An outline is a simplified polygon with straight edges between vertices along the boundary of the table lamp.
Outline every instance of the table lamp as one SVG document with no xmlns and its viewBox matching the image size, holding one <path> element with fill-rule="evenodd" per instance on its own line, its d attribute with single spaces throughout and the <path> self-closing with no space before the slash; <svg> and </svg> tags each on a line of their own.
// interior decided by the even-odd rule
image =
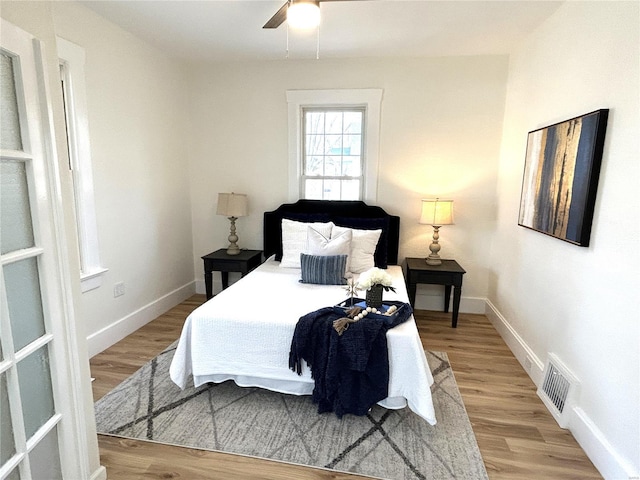
<svg viewBox="0 0 640 480">
<path fill-rule="evenodd" d="M 426 259 L 426 263 L 430 265 L 440 265 L 442 262 L 438 252 L 440 251 L 439 238 L 439 228 L 444 225 L 449 225 L 454 224 L 453 211 L 453 200 L 443 200 L 437 199 L 423 199 L 421 217 L 419 223 L 422 224 L 432 225 L 434 230 L 431 244 L 429 247 L 431 253 Z"/>
<path fill-rule="evenodd" d="M 237 255 L 240 253 L 240 249 L 237 244 L 238 238 L 236 231 L 235 221 L 240 217 L 247 216 L 248 204 L 247 195 L 243 194 L 237 194 L 233 193 L 219 193 L 218 197 L 217 214 L 227 216 L 230 221 L 230 234 L 228 238 L 230 243 L 227 249 L 227 255 Z"/>
</svg>

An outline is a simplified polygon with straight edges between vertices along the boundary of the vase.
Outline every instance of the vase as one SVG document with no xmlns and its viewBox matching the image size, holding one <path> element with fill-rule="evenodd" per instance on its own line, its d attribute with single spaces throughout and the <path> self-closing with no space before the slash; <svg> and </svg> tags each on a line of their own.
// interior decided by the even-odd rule
<svg viewBox="0 0 640 480">
<path fill-rule="evenodd" d="M 374 285 L 367 290 L 366 295 L 366 306 L 371 307 L 378 308 L 382 306 L 383 286 L 378 284 L 379 285 Z"/>
</svg>

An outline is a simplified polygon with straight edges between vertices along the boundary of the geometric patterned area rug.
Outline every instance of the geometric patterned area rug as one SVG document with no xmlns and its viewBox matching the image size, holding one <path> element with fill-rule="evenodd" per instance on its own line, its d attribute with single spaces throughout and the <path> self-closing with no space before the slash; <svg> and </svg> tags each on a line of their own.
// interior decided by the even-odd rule
<svg viewBox="0 0 640 480">
<path fill-rule="evenodd" d="M 282 394 L 252 387 L 239 387 L 232 381 L 181 390 L 170 380 L 168 370 L 175 348 L 173 344 L 97 402 L 95 408 L 98 433 L 159 442 L 175 445 L 246 455 L 388 479 L 458 479 L 479 480 L 488 478 L 478 446 L 446 355 L 440 352 L 426 352 L 434 379 L 432 391 L 438 424 L 432 426 L 408 409 L 388 410 L 375 405 L 366 416 L 346 415 L 340 420 L 333 413 L 319 414 L 310 397 Z"/>
</svg>

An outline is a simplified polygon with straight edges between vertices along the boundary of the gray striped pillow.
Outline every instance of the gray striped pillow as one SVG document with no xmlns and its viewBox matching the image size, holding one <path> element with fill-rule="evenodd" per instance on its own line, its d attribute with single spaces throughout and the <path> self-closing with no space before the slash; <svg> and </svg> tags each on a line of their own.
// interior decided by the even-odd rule
<svg viewBox="0 0 640 480">
<path fill-rule="evenodd" d="M 302 253 L 300 258 L 301 264 L 301 283 L 328 285 L 342 285 L 346 284 L 345 273 L 347 259 L 348 255 L 332 255 L 326 256 L 310 255 Z"/>
</svg>

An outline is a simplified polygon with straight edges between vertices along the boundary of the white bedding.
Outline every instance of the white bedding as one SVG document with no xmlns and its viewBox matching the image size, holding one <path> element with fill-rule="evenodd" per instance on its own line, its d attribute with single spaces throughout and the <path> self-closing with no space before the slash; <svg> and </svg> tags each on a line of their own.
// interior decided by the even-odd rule
<svg viewBox="0 0 640 480">
<path fill-rule="evenodd" d="M 184 388 L 191 374 L 196 387 L 208 382 L 220 382 L 232 379 L 240 386 L 255 386 L 284 393 L 300 395 L 311 394 L 314 384 L 306 362 L 301 377 L 288 368 L 290 346 L 296 323 L 301 316 L 320 308 L 338 304 L 347 298 L 343 287 L 303 284 L 299 282 L 300 269 L 280 268 L 279 263 L 271 259 L 195 310 L 186 320 L 170 369 L 170 377 L 179 387 Z M 408 321 L 388 331 L 387 335 L 390 372 L 389 397 L 379 404 L 385 407 L 395 409 L 407 406 L 433 426 L 436 422 L 430 388 L 433 381 L 413 316 Z M 385 292 L 384 299 L 409 302 L 401 268 L 397 266 L 389 266 L 388 271 L 392 276 L 396 293 Z"/>
</svg>

